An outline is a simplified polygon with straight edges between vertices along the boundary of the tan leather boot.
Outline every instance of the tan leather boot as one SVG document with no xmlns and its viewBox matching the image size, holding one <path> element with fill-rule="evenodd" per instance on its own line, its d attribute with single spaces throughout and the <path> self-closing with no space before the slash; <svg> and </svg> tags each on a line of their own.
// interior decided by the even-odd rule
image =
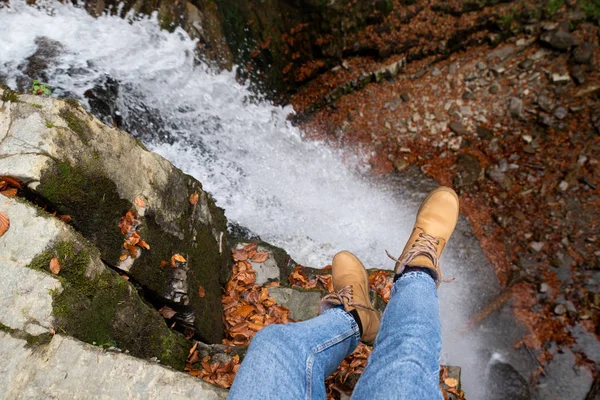
<svg viewBox="0 0 600 400">
<path fill-rule="evenodd" d="M 335 255 L 332 264 L 332 276 L 333 286 L 335 293 L 327 295 L 321 300 L 320 312 L 336 306 L 343 305 L 345 311 L 350 312 L 355 309 L 362 325 L 362 331 L 361 340 L 366 344 L 370 345 L 374 342 L 379 326 L 381 317 L 379 312 L 374 309 L 370 301 L 369 292 L 369 284 L 367 271 L 358 258 L 348 251 L 341 251 Z"/>
<path fill-rule="evenodd" d="M 432 269 L 435 273 L 435 281 L 438 288 L 443 279 L 439 261 L 440 256 L 456 226 L 459 213 L 459 200 L 457 194 L 450 188 L 442 186 L 432 191 L 422 203 L 418 211 L 415 224 L 411 235 L 402 253 L 397 260 L 388 253 L 389 257 L 396 261 L 395 274 L 401 274 L 407 266 L 422 267 Z"/>
</svg>

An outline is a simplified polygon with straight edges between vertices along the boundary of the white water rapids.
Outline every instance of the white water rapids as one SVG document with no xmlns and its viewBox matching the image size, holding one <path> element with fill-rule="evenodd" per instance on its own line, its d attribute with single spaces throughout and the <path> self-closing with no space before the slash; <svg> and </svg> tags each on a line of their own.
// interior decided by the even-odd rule
<svg viewBox="0 0 600 400">
<path fill-rule="evenodd" d="M 284 248 L 301 264 L 317 267 L 326 266 L 336 252 L 343 249 L 352 250 L 368 267 L 393 268 L 393 263 L 385 257 L 385 248 L 398 254 L 410 232 L 417 206 L 414 202 L 401 200 L 402 196 L 392 196 L 389 188 L 373 184 L 363 177 L 356 161 L 320 143 L 304 141 L 302 132 L 290 125 L 286 118 L 294 110 L 274 106 L 267 102 L 252 102 L 249 88 L 236 82 L 233 72 L 212 72 L 204 65 L 195 63 L 193 55 L 196 43 L 180 30 L 170 33 L 160 30 L 154 18 L 131 21 L 112 16 L 91 17 L 82 9 L 54 2 L 46 3 L 45 8 L 34 8 L 13 0 L 11 6 L 0 9 L 0 76 L 6 77 L 6 83 L 14 88 L 26 58 L 36 51 L 35 38 L 46 37 L 62 44 L 57 59 L 50 63 L 47 84 L 54 88 L 54 95 L 67 93 L 86 103 L 83 93 L 104 77 L 109 76 L 120 82 L 122 90 L 119 101 L 126 118 L 128 100 L 142 101 L 150 109 L 157 111 L 175 140 L 172 144 L 156 141 L 145 141 L 147 146 L 199 180 L 225 210 L 228 218 L 248 228 L 265 240 Z M 441 361 L 463 367 L 463 383 L 469 399 L 479 398 L 483 384 L 482 376 L 486 360 L 477 352 L 481 349 L 475 337 L 463 337 L 457 333 L 467 317 L 462 309 L 461 286 L 458 282 L 455 287 L 440 291 L 444 330 L 444 354 Z M 445 255 L 446 276 L 462 278 L 459 257 Z"/>
</svg>

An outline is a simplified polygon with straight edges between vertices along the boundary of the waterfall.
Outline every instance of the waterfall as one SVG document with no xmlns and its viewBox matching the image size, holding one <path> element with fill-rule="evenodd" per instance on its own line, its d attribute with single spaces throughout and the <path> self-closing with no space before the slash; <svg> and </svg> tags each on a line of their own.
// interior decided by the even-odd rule
<svg viewBox="0 0 600 400">
<path fill-rule="evenodd" d="M 323 143 L 303 140 L 303 133 L 286 119 L 294 111 L 289 107 L 280 107 L 259 99 L 244 85 L 236 81 L 234 72 L 213 70 L 193 57 L 196 45 L 180 28 L 171 33 L 160 30 L 156 18 L 121 18 L 106 15 L 94 18 L 80 8 L 52 1 L 37 9 L 15 0 L 8 7 L 0 8 L 0 78 L 14 88 L 22 77 L 26 59 L 36 51 L 36 39 L 42 37 L 60 43 L 56 56 L 49 56 L 46 83 L 53 88 L 53 95 L 74 97 L 89 107 L 84 93 L 109 77 L 119 83 L 118 107 L 124 119 L 133 119 L 143 111 L 152 115 L 154 121 L 138 135 L 146 145 L 198 179 L 224 209 L 228 218 L 251 230 L 265 240 L 286 249 L 296 261 L 308 266 L 321 267 L 326 266 L 337 251 L 345 249 L 352 251 L 370 268 L 393 269 L 393 264 L 385 255 L 386 249 L 398 255 L 409 235 L 418 204 L 396 188 L 370 181 L 358 153 L 334 149 Z M 461 249 L 461 238 L 451 242 L 443 260 L 446 277 L 457 277 L 457 281 L 440 291 L 444 338 L 443 362 L 463 366 L 463 384 L 469 398 L 477 398 L 483 384 L 482 378 L 487 360 L 478 353 L 488 345 L 479 341 L 475 335 L 458 334 L 467 317 L 463 306 L 473 294 L 464 265 L 471 260 Z"/>
</svg>

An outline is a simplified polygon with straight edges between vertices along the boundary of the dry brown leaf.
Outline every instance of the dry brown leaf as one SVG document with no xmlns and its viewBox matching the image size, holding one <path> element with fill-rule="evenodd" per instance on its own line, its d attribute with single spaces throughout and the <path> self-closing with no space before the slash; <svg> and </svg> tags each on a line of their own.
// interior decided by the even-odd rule
<svg viewBox="0 0 600 400">
<path fill-rule="evenodd" d="M 195 205 L 198 203 L 199 197 L 198 193 L 194 193 L 190 195 L 189 200 L 190 204 Z"/>
<path fill-rule="evenodd" d="M 444 378 L 444 383 L 451 388 L 457 387 L 458 383 L 457 379 L 453 378 L 446 378 L 445 380 Z"/>
<path fill-rule="evenodd" d="M 123 261 L 127 259 L 129 255 L 127 254 L 129 253 L 125 253 L 121 254 L 119 258 L 121 262 L 122 261 Z"/>
<path fill-rule="evenodd" d="M 242 250 L 232 250 L 232 254 L 234 261 L 244 261 L 248 259 L 248 254 L 246 251 Z"/>
<path fill-rule="evenodd" d="M 177 314 L 177 312 L 167 306 L 163 306 L 160 310 L 159 308 L 159 312 L 164 318 L 169 319 L 173 317 L 173 316 Z"/>
<path fill-rule="evenodd" d="M 7 176 L 0 176 L 0 181 L 4 181 L 8 186 L 14 187 L 20 189 L 22 189 L 22 184 L 20 180 Z"/>
<path fill-rule="evenodd" d="M 62 221 L 66 223 L 67 223 L 71 222 L 72 218 L 70 215 L 57 215 L 57 218 Z"/>
<path fill-rule="evenodd" d="M 136 244 L 141 247 L 147 249 L 145 250 L 149 250 L 150 248 L 150 247 L 145 241 L 141 240 Z"/>
<path fill-rule="evenodd" d="M 200 298 L 204 298 L 205 296 L 205 291 L 203 287 L 199 285 L 198 292 Z"/>
<path fill-rule="evenodd" d="M 256 251 L 257 247 L 257 244 L 255 243 L 250 243 L 243 247 L 243 250 L 247 252 Z"/>
<path fill-rule="evenodd" d="M 186 259 L 182 256 L 179 254 L 174 254 L 171 258 L 171 267 L 173 268 L 177 268 L 177 262 L 185 263 L 186 261 Z"/>
<path fill-rule="evenodd" d="M 261 263 L 262 263 L 268 259 L 269 253 L 267 252 L 258 252 L 251 258 L 252 262 Z"/>
<path fill-rule="evenodd" d="M 2 191 L 0 191 L 0 195 L 1 194 L 7 197 L 15 197 L 17 194 L 17 189 L 15 188 L 10 188 Z"/>
<path fill-rule="evenodd" d="M 59 274 L 61 267 L 59 260 L 55 257 L 50 260 L 49 267 L 50 271 L 54 274 Z"/>
<path fill-rule="evenodd" d="M 198 342 L 196 341 L 193 346 L 190 350 L 189 352 L 189 356 L 191 356 L 195 351 L 198 345 Z"/>
<path fill-rule="evenodd" d="M 169 264 L 169 262 L 165 260 L 162 260 L 160 263 L 160 269 L 162 269 Z"/>
<path fill-rule="evenodd" d="M 129 281 L 130 277 L 129 279 L 129 276 L 123 274 L 121 275 L 120 276 L 127 281 Z"/>
<path fill-rule="evenodd" d="M 0 237 L 2 237 L 9 228 L 10 226 L 10 221 L 7 215 L 1 212 L 0 213 Z"/>
<path fill-rule="evenodd" d="M 146 205 L 144 200 L 140 197 L 136 197 L 134 200 L 135 205 L 141 208 L 145 208 Z"/>
</svg>

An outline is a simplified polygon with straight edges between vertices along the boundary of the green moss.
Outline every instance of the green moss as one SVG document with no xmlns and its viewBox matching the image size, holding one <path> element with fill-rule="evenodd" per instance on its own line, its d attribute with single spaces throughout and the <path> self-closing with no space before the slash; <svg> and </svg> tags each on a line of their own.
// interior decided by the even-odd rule
<svg viewBox="0 0 600 400">
<path fill-rule="evenodd" d="M 89 138 L 91 135 L 90 129 L 87 123 L 79 118 L 70 110 L 64 107 L 59 114 L 61 118 L 66 121 L 69 128 L 76 133 L 81 140 L 85 145 L 89 145 Z"/>
<path fill-rule="evenodd" d="M 34 103 L 30 103 L 30 107 L 31 106 L 35 108 L 41 109 L 44 107 L 40 104 Z"/>
<path fill-rule="evenodd" d="M 600 20 L 600 0 L 579 0 L 579 4 L 580 4 L 587 18 L 598 23 L 598 20 Z"/>
<path fill-rule="evenodd" d="M 118 264 L 123 241 L 123 236 L 118 228 L 119 219 L 133 206 L 130 202 L 120 198 L 115 183 L 106 177 L 99 166 L 99 161 L 94 159 L 91 153 L 89 160 L 85 160 L 77 167 L 62 161 L 57 162 L 50 168 L 42 173 L 37 192 L 55 207 L 58 213 L 72 216 L 72 226 L 100 249 L 102 258 L 113 266 Z"/>
<path fill-rule="evenodd" d="M 63 100 L 72 107 L 77 108 L 77 109 L 80 108 L 80 103 L 76 100 L 72 98 L 67 98 Z"/>
<path fill-rule="evenodd" d="M 4 332 L 10 335 L 15 338 L 25 340 L 27 343 L 24 348 L 32 348 L 32 349 L 48 344 L 52 339 L 53 335 L 49 333 L 45 333 L 35 336 L 19 330 L 11 328 L 1 323 L 0 324 L 0 331 Z"/>
<path fill-rule="evenodd" d="M 12 90 L 7 86 L 3 86 L 2 90 L 4 90 L 2 97 L 2 101 L 5 102 L 14 102 L 12 103 L 20 102 L 18 93 Z"/>
<path fill-rule="evenodd" d="M 53 128 L 55 125 L 51 122 L 47 121 L 45 124 L 47 128 Z"/>
<path fill-rule="evenodd" d="M 35 258 L 28 267 L 49 273 L 49 262 L 55 256 L 62 265 L 59 274 L 54 276 L 60 280 L 63 290 L 52 290 L 52 296 L 56 330 L 91 344 L 102 347 L 115 347 L 127 350 L 133 355 L 144 358 L 156 357 L 165 364 L 177 369 L 183 369 L 190 345 L 183 336 L 170 330 L 157 312 L 145 304 L 131 285 L 116 273 L 109 269 L 94 277 L 86 277 L 86 270 L 92 261 L 89 250 L 83 245 L 65 241 L 56 244 Z M 28 339 L 33 344 L 41 344 L 46 339 L 42 337 Z"/>
</svg>

